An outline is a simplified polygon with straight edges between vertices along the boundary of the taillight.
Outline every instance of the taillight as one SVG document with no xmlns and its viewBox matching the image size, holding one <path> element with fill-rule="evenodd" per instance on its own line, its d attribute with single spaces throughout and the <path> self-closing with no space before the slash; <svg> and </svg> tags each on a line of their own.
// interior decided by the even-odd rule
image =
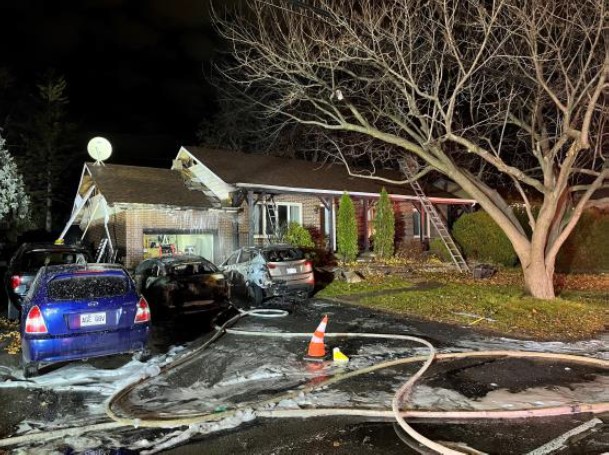
<svg viewBox="0 0 609 455">
<path fill-rule="evenodd" d="M 313 267 L 313 265 L 312 261 L 307 260 L 304 264 L 305 266 L 305 271 L 312 271 Z"/>
<path fill-rule="evenodd" d="M 33 306 L 29 311 L 25 323 L 25 333 L 32 334 L 44 334 L 48 332 L 40 309 L 38 306 Z"/>
<path fill-rule="evenodd" d="M 151 321 L 151 316 L 149 306 L 147 302 L 143 296 L 137 304 L 137 309 L 134 321 L 136 323 L 142 323 Z"/>
<path fill-rule="evenodd" d="M 278 266 L 277 265 L 272 263 L 268 263 L 267 265 L 269 269 L 274 269 Z"/>
<path fill-rule="evenodd" d="M 15 275 L 10 277 L 10 285 L 13 290 L 14 290 L 21 285 L 22 278 L 20 277 L 22 276 Z"/>
</svg>

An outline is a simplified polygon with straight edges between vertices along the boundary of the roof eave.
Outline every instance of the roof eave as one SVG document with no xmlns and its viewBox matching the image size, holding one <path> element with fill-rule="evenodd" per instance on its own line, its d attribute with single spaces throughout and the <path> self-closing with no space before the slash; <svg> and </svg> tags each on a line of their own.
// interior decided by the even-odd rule
<svg viewBox="0 0 609 455">
<path fill-rule="evenodd" d="M 256 189 L 261 190 L 276 191 L 284 193 L 307 194 L 315 195 L 340 196 L 344 193 L 344 191 L 303 188 L 289 187 L 251 183 L 245 183 L 242 182 L 234 184 L 235 187 L 245 189 Z M 449 204 L 474 205 L 477 201 L 469 199 L 438 197 L 428 196 L 428 198 L 431 202 Z M 416 201 L 420 200 L 416 195 L 403 195 L 390 193 L 389 195 L 393 200 Z M 379 198 L 379 193 L 357 192 L 347 191 L 349 195 L 358 197 L 375 198 Z"/>
</svg>

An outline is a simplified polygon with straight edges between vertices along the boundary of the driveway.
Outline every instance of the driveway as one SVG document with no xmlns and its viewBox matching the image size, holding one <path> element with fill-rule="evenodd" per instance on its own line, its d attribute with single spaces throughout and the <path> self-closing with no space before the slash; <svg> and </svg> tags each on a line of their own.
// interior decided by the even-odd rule
<svg viewBox="0 0 609 455">
<path fill-rule="evenodd" d="M 329 337 L 331 333 L 344 332 L 398 334 L 425 338 L 443 355 L 462 351 L 507 350 L 564 353 L 609 360 L 609 342 L 602 338 L 571 343 L 546 343 L 484 336 L 470 327 L 458 327 L 403 319 L 359 307 L 314 299 L 295 307 L 289 302 L 271 302 L 272 308 L 288 310 L 287 316 L 279 318 L 242 317 L 232 328 L 266 335 L 226 334 L 173 369 L 160 373 L 164 366 L 203 346 L 211 336 L 212 314 L 159 325 L 152 342 L 154 356 L 144 364 L 125 356 L 57 366 L 31 382 L 23 381 L 15 367 L 15 356 L 0 355 L 0 365 L 4 365 L 4 382 L 0 382 L 1 436 L 26 436 L 32 432 L 110 422 L 103 409 L 110 396 L 142 377 L 151 377 L 132 390 L 113 410 L 118 414 L 140 427 L 127 426 L 42 442 L 21 443 L 19 447 L 67 450 L 122 448 L 123 453 L 143 451 L 178 453 L 424 453 L 386 418 L 341 415 L 329 417 L 269 417 L 269 410 L 294 412 L 334 408 L 380 410 L 389 409 L 395 390 L 419 368 L 420 363 L 390 367 L 307 391 L 331 377 L 384 362 L 426 354 L 427 348 L 416 343 L 397 340 Z M 605 368 L 568 362 L 518 358 L 490 357 L 438 361 L 417 385 L 409 403 L 413 408 L 441 410 L 536 409 L 564 403 L 609 402 L 609 373 Z M 415 420 L 413 424 L 421 434 L 454 447 L 469 447 L 489 453 L 526 453 L 550 443 L 569 446 L 565 453 L 601 453 L 609 451 L 609 430 L 606 415 L 578 414 L 516 421 L 444 419 L 435 422 Z M 352 359 L 347 366 L 302 361 L 310 337 L 274 336 L 274 332 L 312 334 L 324 314 L 329 316 L 326 341 L 328 348 L 338 347 Z M 220 417 L 247 402 L 248 406 L 216 422 L 196 422 L 177 428 L 141 428 L 149 420 L 207 413 Z M 286 397 L 277 403 L 259 405 L 278 396 Z M 232 315 L 225 313 L 220 322 Z"/>
</svg>

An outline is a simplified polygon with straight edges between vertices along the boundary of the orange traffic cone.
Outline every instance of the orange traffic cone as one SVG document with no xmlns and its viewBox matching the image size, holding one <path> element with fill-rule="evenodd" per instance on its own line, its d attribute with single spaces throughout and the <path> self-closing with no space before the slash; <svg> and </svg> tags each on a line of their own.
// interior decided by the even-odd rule
<svg viewBox="0 0 609 455">
<path fill-rule="evenodd" d="M 328 321 L 328 317 L 326 314 L 314 333 L 309 344 L 308 352 L 304 359 L 310 361 L 315 361 L 320 362 L 324 360 L 326 353 L 325 349 L 324 340 L 325 331 Z"/>
</svg>

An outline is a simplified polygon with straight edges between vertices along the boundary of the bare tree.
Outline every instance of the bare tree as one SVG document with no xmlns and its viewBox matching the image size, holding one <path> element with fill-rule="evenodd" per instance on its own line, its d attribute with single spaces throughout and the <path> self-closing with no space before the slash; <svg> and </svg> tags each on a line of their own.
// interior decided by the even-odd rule
<svg viewBox="0 0 609 455">
<path fill-rule="evenodd" d="M 311 125 L 332 134 L 342 159 L 349 161 L 339 139 L 347 134 L 362 137 L 360 147 L 372 163 L 398 163 L 407 158 L 419 166 L 417 178 L 433 169 L 449 177 L 475 198 L 509 237 L 521 262 L 527 291 L 537 298 L 555 298 L 553 279 L 556 255 L 577 222 L 588 200 L 609 174 L 601 146 L 609 72 L 608 0 L 582 0 L 578 2 L 551 0 L 313 0 L 306 2 L 266 0 L 253 2 L 249 10 L 215 19 L 219 30 L 231 44 L 235 64 L 223 70 L 226 77 L 241 83 L 252 101 L 283 121 Z M 532 234 L 528 236 L 496 182 L 509 182 L 527 213 Z"/>
</svg>

